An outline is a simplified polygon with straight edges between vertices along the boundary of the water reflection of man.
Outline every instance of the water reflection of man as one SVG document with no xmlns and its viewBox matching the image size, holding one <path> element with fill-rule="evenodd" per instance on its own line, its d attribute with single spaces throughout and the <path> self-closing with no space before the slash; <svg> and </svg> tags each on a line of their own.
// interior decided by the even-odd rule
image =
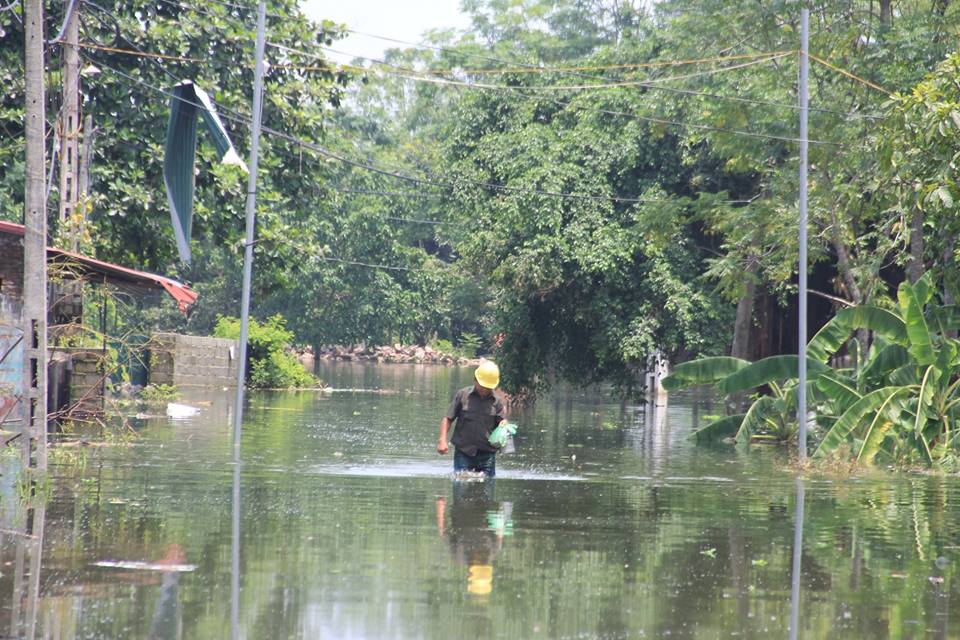
<svg viewBox="0 0 960 640">
<path fill-rule="evenodd" d="M 439 535 L 447 541 L 453 558 L 460 564 L 468 567 L 467 592 L 476 595 L 487 595 L 493 590 L 493 561 L 502 549 L 504 537 L 512 534 L 512 504 L 507 502 L 501 504 L 494 501 L 494 480 L 482 482 L 454 482 L 453 499 L 448 521 L 446 511 L 446 499 L 441 496 L 436 499 L 436 516 Z"/>
<path fill-rule="evenodd" d="M 448 452 L 447 436 L 452 423 L 456 419 L 456 427 L 451 441 L 455 445 L 454 471 L 482 472 L 488 477 L 495 477 L 495 458 L 497 450 L 489 441 L 490 434 L 500 424 L 506 422 L 504 405 L 493 391 L 499 385 L 499 368 L 491 361 L 485 361 L 476 369 L 474 384 L 457 391 L 440 425 L 440 433 L 437 451 L 442 455 Z"/>
</svg>

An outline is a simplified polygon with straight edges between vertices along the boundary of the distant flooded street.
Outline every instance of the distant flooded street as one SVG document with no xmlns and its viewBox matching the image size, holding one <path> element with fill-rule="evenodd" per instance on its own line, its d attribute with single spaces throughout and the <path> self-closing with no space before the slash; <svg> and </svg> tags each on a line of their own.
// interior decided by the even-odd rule
<svg viewBox="0 0 960 640">
<path fill-rule="evenodd" d="M 129 445 L 78 449 L 73 460 L 55 459 L 49 499 L 25 532 L 13 460 L 5 459 L 0 488 L 0 637 L 79 638 L 330 638 L 943 638 L 960 637 L 960 614 L 952 614 L 960 549 L 960 482 L 956 477 L 871 474 L 842 480 L 812 479 L 800 484 L 780 467 L 784 452 L 774 447 L 747 455 L 728 447 L 696 447 L 687 436 L 722 408 L 687 396 L 672 396 L 667 411 L 647 412 L 641 405 L 622 406 L 598 393 L 560 389 L 530 410 L 511 416 L 519 426 L 515 453 L 498 457 L 495 482 L 452 482 L 452 458 L 435 453 L 438 423 L 454 391 L 470 382 L 472 369 L 436 366 L 329 364 L 319 374 L 333 389 L 326 392 L 253 393 L 248 397 L 240 466 L 233 465 L 230 392 L 178 400 L 201 410 L 188 418 L 155 417 L 136 422 L 139 434 Z M 241 496 L 234 522 L 234 492 Z"/>
</svg>

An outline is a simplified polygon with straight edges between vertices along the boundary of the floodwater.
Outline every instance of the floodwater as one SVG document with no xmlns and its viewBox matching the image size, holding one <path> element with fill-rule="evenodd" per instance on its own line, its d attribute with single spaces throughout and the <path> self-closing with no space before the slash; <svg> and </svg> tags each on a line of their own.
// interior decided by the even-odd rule
<svg viewBox="0 0 960 640">
<path fill-rule="evenodd" d="M 469 383 L 471 371 L 433 366 L 339 365 L 320 372 L 334 392 L 257 393 L 248 397 L 240 466 L 233 463 L 229 393 L 182 398 L 200 410 L 194 417 L 144 419 L 129 446 L 87 448 L 72 461 L 57 457 L 47 502 L 25 509 L 14 481 L 14 461 L 7 459 L 0 480 L 0 637 L 79 638 L 943 638 L 960 637 L 957 572 L 960 555 L 959 481 L 955 478 L 909 475 L 866 475 L 840 480 L 810 478 L 801 483 L 781 467 L 782 452 L 770 447 L 750 453 L 692 446 L 687 435 L 719 408 L 690 396 L 672 396 L 668 407 L 655 412 L 611 402 L 598 393 L 562 391 L 512 418 L 520 425 L 514 454 L 499 456 L 496 482 L 452 482 L 452 459 L 435 454 L 438 423 L 455 389 Z"/>
</svg>

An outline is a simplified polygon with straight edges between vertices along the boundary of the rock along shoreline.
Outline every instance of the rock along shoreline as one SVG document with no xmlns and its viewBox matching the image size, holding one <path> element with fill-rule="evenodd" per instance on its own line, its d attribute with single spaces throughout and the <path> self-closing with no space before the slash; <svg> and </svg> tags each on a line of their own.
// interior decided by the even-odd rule
<svg viewBox="0 0 960 640">
<path fill-rule="evenodd" d="M 328 361 L 393 363 L 400 364 L 433 364 L 451 366 L 478 366 L 485 358 L 466 358 L 450 353 L 445 353 L 428 346 L 393 344 L 395 345 L 367 346 L 362 344 L 354 346 L 322 346 L 317 354 L 310 347 L 298 354 L 300 361 L 306 365 L 317 360 Z"/>
</svg>

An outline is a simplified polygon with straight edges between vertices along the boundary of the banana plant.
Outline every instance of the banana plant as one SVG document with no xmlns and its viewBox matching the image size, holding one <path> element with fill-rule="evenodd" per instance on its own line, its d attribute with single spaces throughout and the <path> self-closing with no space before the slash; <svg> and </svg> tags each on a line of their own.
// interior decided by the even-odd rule
<svg viewBox="0 0 960 640">
<path fill-rule="evenodd" d="M 823 457 L 848 447 L 856 461 L 869 464 L 881 456 L 889 460 L 922 461 L 931 465 L 956 456 L 958 448 L 956 421 L 960 416 L 960 379 L 957 359 L 960 345 L 950 332 L 960 327 L 960 308 L 935 304 L 931 277 L 928 273 L 914 284 L 901 283 L 895 300 L 884 306 L 862 305 L 841 310 L 808 342 L 808 397 L 816 418 L 813 437 L 818 441 L 814 457 Z M 704 439 L 732 436 L 738 442 L 761 439 L 788 440 L 796 431 L 797 356 L 775 356 L 752 363 L 732 358 L 706 358 L 680 365 L 663 381 L 666 389 L 678 389 L 707 383 L 726 395 L 757 389 L 762 391 L 745 413 L 727 416 L 695 432 L 694 437 Z M 852 369 L 829 367 L 829 359 L 848 343 L 857 329 L 870 329 L 875 337 L 864 362 Z"/>
</svg>

